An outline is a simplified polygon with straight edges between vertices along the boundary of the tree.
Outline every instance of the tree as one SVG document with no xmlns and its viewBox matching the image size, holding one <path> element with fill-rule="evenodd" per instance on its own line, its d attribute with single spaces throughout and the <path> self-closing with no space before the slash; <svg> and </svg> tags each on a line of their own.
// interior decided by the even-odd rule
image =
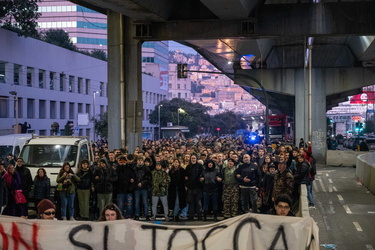
<svg viewBox="0 0 375 250">
<path fill-rule="evenodd" d="M 99 135 L 100 137 L 104 137 L 107 138 L 108 136 L 108 113 L 106 112 L 102 114 L 100 114 L 98 118 L 93 118 L 94 124 L 95 133 Z"/>
<path fill-rule="evenodd" d="M 107 59 L 107 54 L 104 52 L 106 51 L 95 49 L 92 51 L 91 51 L 90 55 L 95 58 L 106 61 Z"/>
<path fill-rule="evenodd" d="M 45 32 L 42 35 L 44 41 L 70 50 L 77 50 L 76 46 L 74 45 L 69 36 L 68 33 L 61 29 L 50 29 Z"/>
<path fill-rule="evenodd" d="M 0 26 L 7 29 L 17 32 L 19 36 L 32 37 L 40 37 L 36 29 L 37 27 L 37 20 L 41 14 L 37 12 L 38 8 L 37 2 L 40 2 L 40 0 L 4 0 L 0 2 Z"/>
<path fill-rule="evenodd" d="M 236 130 L 240 129 L 244 129 L 246 128 L 246 124 L 244 120 L 242 119 L 242 115 L 234 113 L 233 111 L 227 111 L 220 114 L 215 115 L 211 120 L 211 131 L 216 131 L 217 128 L 220 128 L 220 133 L 225 134 L 235 134 Z"/>
<path fill-rule="evenodd" d="M 151 124 L 158 124 L 158 105 L 163 105 L 160 109 L 160 118 L 161 126 L 166 126 L 168 122 L 172 122 L 177 127 L 179 117 L 179 126 L 186 126 L 189 128 L 191 136 L 200 133 L 200 127 L 208 127 L 209 125 L 210 118 L 207 112 L 210 108 L 202 105 L 198 103 L 192 103 L 183 99 L 175 98 L 171 100 L 165 100 L 156 105 L 154 111 L 151 112 L 149 116 Z M 183 111 L 178 114 L 178 110 L 180 107 Z"/>
</svg>

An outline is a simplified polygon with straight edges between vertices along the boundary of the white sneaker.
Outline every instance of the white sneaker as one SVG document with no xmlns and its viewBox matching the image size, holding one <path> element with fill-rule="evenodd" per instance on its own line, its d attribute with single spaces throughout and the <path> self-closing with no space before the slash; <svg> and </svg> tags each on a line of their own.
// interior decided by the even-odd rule
<svg viewBox="0 0 375 250">
<path fill-rule="evenodd" d="M 74 217 L 70 217 L 70 221 L 75 221 Z"/>
<path fill-rule="evenodd" d="M 61 217 L 63 218 L 61 219 L 66 221 L 68 219 L 65 217 Z"/>
</svg>

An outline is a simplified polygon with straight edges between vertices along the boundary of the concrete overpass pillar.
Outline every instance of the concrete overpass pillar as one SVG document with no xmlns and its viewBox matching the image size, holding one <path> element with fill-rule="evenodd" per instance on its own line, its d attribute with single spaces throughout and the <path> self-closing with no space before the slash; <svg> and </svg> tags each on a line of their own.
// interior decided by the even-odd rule
<svg viewBox="0 0 375 250">
<path fill-rule="evenodd" d="M 108 107 L 108 141 L 110 150 L 123 147 L 125 146 L 125 129 L 124 131 L 125 123 L 124 98 L 125 94 L 124 73 L 123 67 L 124 63 L 123 42 L 123 17 L 121 14 L 108 10 L 107 15 L 108 31 L 107 35 L 108 47 L 108 83 L 107 87 Z"/>
<path fill-rule="evenodd" d="M 295 143 L 298 148 L 300 138 L 303 138 L 306 142 L 309 138 L 308 133 L 308 84 L 306 75 L 306 71 L 302 69 L 297 69 L 299 70 L 294 70 L 294 76 L 295 98 L 294 126 L 295 132 Z"/>
<path fill-rule="evenodd" d="M 133 153 L 136 146 L 142 146 L 142 111 L 143 107 L 142 96 L 141 61 L 141 42 L 132 38 L 135 37 L 135 28 L 130 19 L 118 13 L 109 10 L 107 14 L 108 22 L 108 101 L 108 139 L 110 149 L 123 147 L 127 147 L 129 152 Z"/>
<path fill-rule="evenodd" d="M 312 133 L 309 137 L 312 142 L 313 149 L 313 154 L 316 159 L 319 163 L 325 163 L 326 159 L 326 154 L 327 150 L 326 145 L 327 130 L 326 117 L 326 85 L 331 83 L 326 82 L 327 76 L 326 78 L 327 70 L 325 69 L 313 69 L 312 72 Z"/>
<path fill-rule="evenodd" d="M 124 72 L 125 94 L 125 134 L 126 132 L 125 142 L 129 152 L 133 153 L 136 146 L 142 147 L 142 134 L 143 130 L 142 125 L 143 114 L 142 85 L 142 42 L 133 38 L 136 36 L 136 29 L 130 18 L 124 17 L 124 24 L 123 28 L 124 38 L 124 66 L 123 68 Z"/>
</svg>

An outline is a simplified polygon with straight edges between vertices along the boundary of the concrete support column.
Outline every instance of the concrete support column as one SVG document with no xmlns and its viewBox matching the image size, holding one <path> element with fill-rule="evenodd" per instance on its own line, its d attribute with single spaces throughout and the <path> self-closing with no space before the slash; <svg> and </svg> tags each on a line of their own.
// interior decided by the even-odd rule
<svg viewBox="0 0 375 250">
<path fill-rule="evenodd" d="M 310 137 L 312 142 L 313 150 L 313 154 L 318 162 L 323 163 L 326 161 L 326 151 L 327 153 L 326 144 L 327 133 L 326 116 L 326 85 L 331 83 L 326 82 L 326 69 L 313 69 L 312 72 L 312 134 Z"/>
<path fill-rule="evenodd" d="M 123 30 L 124 30 L 124 66 L 125 75 L 124 73 L 125 87 L 125 97 L 126 135 L 125 141 L 128 148 L 129 152 L 133 153 L 136 146 L 142 147 L 142 134 L 143 130 L 142 126 L 143 112 L 142 87 L 142 75 L 141 71 L 142 67 L 142 45 L 141 41 L 134 39 L 135 35 L 135 26 L 129 18 L 125 18 Z"/>
<path fill-rule="evenodd" d="M 123 16 L 119 13 L 112 11 L 107 11 L 108 34 L 107 32 L 108 40 L 108 82 L 107 86 L 108 102 L 108 141 L 110 150 L 125 147 L 125 104 L 124 100 L 125 96 L 124 83 L 124 66 L 123 21 Z"/>
<path fill-rule="evenodd" d="M 302 69 L 297 69 L 299 70 L 294 70 L 295 78 L 294 77 L 295 97 L 295 107 L 294 118 L 295 140 L 296 145 L 298 148 L 300 138 L 302 138 L 306 141 L 309 140 L 308 129 L 308 82 L 307 74 L 308 72 Z"/>
<path fill-rule="evenodd" d="M 130 19 L 112 11 L 108 11 L 107 15 L 108 21 L 108 80 L 108 114 L 108 139 L 110 149 L 124 147 L 128 147 L 129 152 L 133 152 L 136 146 L 142 146 L 142 107 L 143 109 L 142 94 L 141 61 L 141 42 L 132 38 L 135 36 L 135 28 Z M 111 67 L 111 65 L 120 65 L 120 67 Z M 120 102 L 120 109 L 118 105 Z"/>
</svg>

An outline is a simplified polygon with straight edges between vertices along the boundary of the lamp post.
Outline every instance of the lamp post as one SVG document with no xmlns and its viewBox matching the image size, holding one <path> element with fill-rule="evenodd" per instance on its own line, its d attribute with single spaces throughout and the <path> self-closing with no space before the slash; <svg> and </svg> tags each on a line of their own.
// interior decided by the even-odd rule
<svg viewBox="0 0 375 250">
<path fill-rule="evenodd" d="M 95 127 L 95 120 L 96 114 L 95 110 L 96 112 L 95 108 L 96 94 L 98 94 L 101 92 L 97 91 L 93 91 L 93 124 L 94 122 L 93 131 L 93 137 L 94 143 L 96 139 L 95 136 L 96 138 Z"/>
<path fill-rule="evenodd" d="M 178 120 L 178 126 L 180 126 L 180 121 L 179 116 L 180 112 L 184 113 L 185 112 L 182 108 L 178 108 L 178 113 L 177 111 L 178 115 L 177 113 L 178 117 L 177 116 Z"/>
<path fill-rule="evenodd" d="M 16 122 L 14 128 L 14 134 L 18 134 L 19 133 L 18 114 L 18 96 L 16 91 L 10 91 L 9 93 L 12 95 L 14 95 L 15 107 Z"/>
<path fill-rule="evenodd" d="M 160 114 L 160 110 L 162 105 L 161 103 L 158 107 L 158 123 L 159 127 L 158 134 L 158 138 L 160 141 L 161 137 L 161 129 Z"/>
</svg>

